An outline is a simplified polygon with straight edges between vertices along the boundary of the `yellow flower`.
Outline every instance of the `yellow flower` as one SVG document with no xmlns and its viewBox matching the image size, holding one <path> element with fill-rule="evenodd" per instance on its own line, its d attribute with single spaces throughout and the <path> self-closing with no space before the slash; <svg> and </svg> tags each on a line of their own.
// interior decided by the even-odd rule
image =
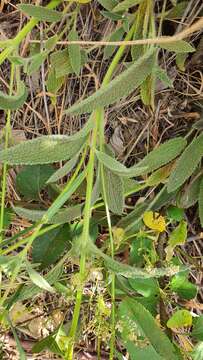
<svg viewBox="0 0 203 360">
<path fill-rule="evenodd" d="M 149 228 L 158 232 L 164 232 L 166 229 L 166 225 L 164 217 L 159 214 L 159 213 L 151 211 L 148 211 L 144 213 L 143 217 L 143 221 L 145 225 Z"/>
</svg>

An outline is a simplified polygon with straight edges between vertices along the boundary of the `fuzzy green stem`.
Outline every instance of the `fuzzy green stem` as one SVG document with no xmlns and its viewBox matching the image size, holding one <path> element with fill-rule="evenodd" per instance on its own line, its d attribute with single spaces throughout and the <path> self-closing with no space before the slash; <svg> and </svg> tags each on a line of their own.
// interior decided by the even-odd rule
<svg viewBox="0 0 203 360">
<path fill-rule="evenodd" d="M 4 163 L 3 168 L 2 190 L 1 205 L 0 224 L 0 243 L 3 239 L 4 221 L 4 219 L 5 201 L 6 195 L 6 188 L 7 168 L 7 163 Z M 10 128 L 11 116 L 11 110 L 8 110 L 7 113 L 7 119 L 5 129 L 5 144 L 4 148 L 7 149 L 9 144 L 9 138 L 11 130 Z M 12 63 L 11 70 L 10 78 L 9 95 L 13 94 L 12 93 L 14 80 L 15 67 Z"/>
</svg>

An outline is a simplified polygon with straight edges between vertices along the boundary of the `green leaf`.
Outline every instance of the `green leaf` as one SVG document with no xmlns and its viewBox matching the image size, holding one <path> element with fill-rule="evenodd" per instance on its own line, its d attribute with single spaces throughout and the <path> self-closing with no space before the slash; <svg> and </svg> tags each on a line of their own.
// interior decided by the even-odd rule
<svg viewBox="0 0 203 360">
<path fill-rule="evenodd" d="M 162 69 L 161 67 L 157 66 L 155 69 L 155 74 L 158 79 L 166 86 L 172 88 L 173 86 L 173 82 L 169 77 L 167 74 L 166 70 Z"/>
<path fill-rule="evenodd" d="M 108 38 L 107 41 L 120 41 L 122 38 L 125 32 L 123 28 L 124 27 L 120 27 L 114 31 Z M 116 46 L 105 46 L 104 51 L 104 59 L 109 59 L 107 58 L 111 57 L 114 52 L 116 48 Z"/>
<path fill-rule="evenodd" d="M 190 182 L 190 183 L 185 186 L 181 192 L 179 197 L 178 202 L 179 206 L 180 206 L 187 209 L 188 208 L 194 205 L 195 205 L 198 200 L 199 193 L 200 189 L 200 185 L 202 178 L 201 176 L 196 177 L 196 175 Z"/>
<path fill-rule="evenodd" d="M 99 161 L 108 169 L 121 177 L 132 177 L 140 175 L 144 173 L 146 173 L 147 167 L 143 167 L 141 168 L 135 167 L 127 168 L 122 164 L 116 160 L 112 157 L 103 152 L 99 151 L 96 151 L 96 154 Z"/>
<path fill-rule="evenodd" d="M 83 208 L 84 204 L 76 204 L 78 205 L 68 207 L 58 211 L 56 215 L 51 218 L 47 223 L 50 224 L 64 224 L 81 217 L 82 216 Z M 46 212 L 45 210 L 32 210 L 20 207 L 14 207 L 13 209 L 17 215 L 23 218 L 25 218 L 31 221 L 36 222 L 42 219 Z"/>
<path fill-rule="evenodd" d="M 53 22 L 57 22 L 61 20 L 63 16 L 63 14 L 55 10 L 45 8 L 45 7 L 27 4 L 20 4 L 22 5 L 18 5 L 18 8 L 27 15 L 32 17 L 40 21 Z"/>
<path fill-rule="evenodd" d="M 130 256 L 129 261 L 131 265 L 135 265 L 139 267 L 143 267 L 145 263 L 145 260 L 148 255 L 148 258 L 151 252 L 152 254 L 153 248 L 153 244 L 152 240 L 146 237 L 139 235 L 141 236 L 137 236 L 135 240 L 133 240 L 130 246 Z"/>
<path fill-rule="evenodd" d="M 28 94 L 28 92 L 23 82 L 21 80 L 18 86 L 18 90 L 16 95 L 7 95 L 0 91 L 0 109 L 5 110 L 15 110 L 19 108 L 23 105 L 27 98 Z"/>
<path fill-rule="evenodd" d="M 162 356 L 161 358 L 157 353 L 152 346 L 148 345 L 147 345 L 142 348 L 137 346 L 131 341 L 127 341 L 125 344 L 125 346 L 130 356 L 130 359 L 133 360 L 143 359 L 149 360 L 147 359 L 154 360 L 164 360 Z M 122 358 L 123 360 L 123 357 Z"/>
<path fill-rule="evenodd" d="M 172 220 L 176 221 L 180 221 L 183 220 L 184 216 L 184 210 L 175 206 L 173 206 L 171 205 L 167 210 L 167 217 Z"/>
<path fill-rule="evenodd" d="M 183 245 L 185 242 L 187 238 L 187 222 L 182 220 L 178 226 L 173 230 L 169 237 L 168 244 L 168 245 L 165 250 L 167 255 L 166 256 L 167 261 L 171 260 L 173 253 L 174 248 L 178 245 Z"/>
<path fill-rule="evenodd" d="M 203 360 L 203 342 L 199 342 L 195 347 L 191 354 L 192 359 L 195 360 Z"/>
<path fill-rule="evenodd" d="M 104 183 L 105 191 L 107 199 L 107 203 L 110 210 L 114 213 L 120 215 L 122 214 L 124 206 L 124 189 L 122 179 L 117 175 L 105 168 L 103 169 L 104 175 Z"/>
<path fill-rule="evenodd" d="M 190 300 L 194 298 L 197 294 L 197 287 L 187 279 L 188 277 L 188 272 L 183 272 L 178 274 L 177 274 L 171 279 L 170 286 L 171 290 L 178 294 L 179 297 L 183 299 Z"/>
<path fill-rule="evenodd" d="M 186 53 L 177 53 L 176 56 L 176 64 L 179 69 L 183 72 L 185 71 L 185 62 L 187 58 L 188 54 Z"/>
<path fill-rule="evenodd" d="M 62 76 L 58 78 L 56 76 L 56 72 L 54 68 L 51 68 L 48 73 L 48 77 L 46 83 L 47 91 L 52 94 L 53 94 L 52 99 L 52 101 L 55 105 L 55 98 L 57 94 L 58 91 L 64 83 L 65 82 L 65 78 L 66 77 Z"/>
<path fill-rule="evenodd" d="M 139 59 L 136 63 L 132 65 L 126 70 L 121 74 L 119 75 L 106 86 L 101 88 L 92 95 L 86 99 L 70 107 L 65 113 L 70 114 L 81 114 L 86 112 L 90 112 L 99 107 L 103 107 L 113 103 L 118 100 L 125 96 L 127 96 L 142 83 L 145 79 L 152 71 L 154 65 L 155 49 L 151 48 L 151 49 L 147 51 L 145 55 Z"/>
<path fill-rule="evenodd" d="M 65 176 L 74 168 L 76 164 L 78 159 L 78 155 L 76 155 L 60 168 L 56 171 L 55 171 L 53 175 L 50 176 L 46 182 L 47 184 L 56 182 Z"/>
<path fill-rule="evenodd" d="M 92 243 L 90 243 L 89 246 L 89 250 L 97 256 L 101 257 L 104 259 L 106 266 L 118 275 L 121 275 L 129 279 L 130 278 L 137 278 L 144 279 L 156 277 L 161 277 L 166 275 L 168 276 L 172 276 L 176 273 L 180 271 L 184 271 L 187 269 L 183 268 L 181 270 L 179 266 L 173 266 L 166 268 L 153 268 L 147 269 L 138 268 L 121 263 L 113 259 L 107 255 L 105 254 Z"/>
<path fill-rule="evenodd" d="M 202 315 L 198 317 L 194 323 L 193 329 L 191 334 L 196 340 L 203 341 L 203 315 Z"/>
<path fill-rule="evenodd" d="M 185 41 L 183 40 L 179 40 L 169 43 L 165 43 L 159 44 L 160 47 L 172 52 L 179 53 L 183 53 L 194 52 L 195 50 L 195 48 Z"/>
<path fill-rule="evenodd" d="M 39 353 L 45 350 L 48 350 L 55 354 L 60 355 L 58 356 L 62 356 L 64 355 L 60 349 L 59 345 L 57 343 L 54 335 L 52 334 L 39 341 L 32 347 L 32 353 Z"/>
<path fill-rule="evenodd" d="M 177 329 L 186 326 L 191 326 L 192 324 L 192 317 L 191 313 L 187 310 L 177 310 L 167 322 L 167 327 L 172 329 L 175 328 Z"/>
<path fill-rule="evenodd" d="M 159 293 L 159 288 L 157 280 L 156 280 L 152 278 L 147 279 L 133 278 L 135 279 L 130 279 L 128 280 L 130 285 L 134 290 L 140 294 L 145 297 L 149 297 L 154 295 L 158 295 Z"/>
<path fill-rule="evenodd" d="M 46 279 L 40 275 L 37 271 L 32 268 L 31 264 L 27 261 L 26 264 L 27 271 L 29 275 L 30 279 L 33 283 L 34 284 L 40 288 L 47 291 L 52 292 L 52 293 L 56 291 L 50 286 L 50 285 Z"/>
<path fill-rule="evenodd" d="M 123 1 L 122 1 L 115 7 L 113 9 L 114 12 L 126 11 L 127 10 L 131 7 L 135 6 L 141 3 L 144 0 L 125 0 Z"/>
<path fill-rule="evenodd" d="M 71 44 L 68 46 L 69 58 L 70 56 L 70 61 L 72 68 L 76 74 L 77 75 L 79 76 L 81 67 L 81 55 L 80 46 L 76 44 Z M 77 41 L 79 40 L 77 31 L 74 29 L 72 29 L 69 34 L 68 39 L 70 41 Z"/>
<path fill-rule="evenodd" d="M 114 0 L 98 0 L 99 3 L 106 9 L 110 11 L 117 5 L 118 1 Z"/>
<path fill-rule="evenodd" d="M 151 172 L 164 165 L 175 159 L 182 151 L 185 148 L 186 144 L 186 140 L 180 137 L 177 137 L 177 138 L 169 140 L 162 144 L 158 147 L 153 150 L 147 155 L 135 166 L 137 168 L 144 167 L 148 168 L 146 172 Z"/>
<path fill-rule="evenodd" d="M 28 165 L 47 164 L 69 159 L 73 156 L 80 151 L 80 149 L 84 142 L 84 139 L 82 138 L 76 141 L 71 141 L 69 136 L 61 135 L 51 135 L 49 136 L 44 136 L 18 144 L 8 149 L 0 151 L 0 162 L 6 162 L 12 165 Z"/>
<path fill-rule="evenodd" d="M 179 3 L 174 7 L 168 11 L 167 11 L 166 15 L 164 15 L 165 18 L 170 19 L 175 19 L 182 18 L 183 15 L 188 4 L 188 2 L 187 1 L 183 1 Z"/>
<path fill-rule="evenodd" d="M 53 70 L 54 68 L 55 74 L 57 79 L 69 74 L 70 74 L 73 72 L 73 68 L 72 68 L 68 52 L 68 49 L 64 49 L 64 50 L 55 51 L 55 52 L 51 54 L 50 60 L 52 68 Z"/>
<path fill-rule="evenodd" d="M 148 310 L 144 309 L 146 308 L 138 302 L 128 297 L 120 304 L 119 309 L 119 316 L 122 323 L 124 327 L 128 324 L 130 324 L 130 334 L 134 329 L 134 333 L 139 328 L 147 339 L 150 344 L 154 349 L 157 354 L 162 357 L 166 360 L 177 360 L 178 358 L 174 347 L 168 338 L 165 334 L 160 328 L 157 324 L 155 320 Z"/>
<path fill-rule="evenodd" d="M 34 241 L 32 247 L 32 262 L 40 264 L 40 269 L 43 269 L 50 265 L 55 263 L 63 253 L 65 250 L 70 249 L 71 245 L 71 235 L 72 237 L 70 225 L 66 224 L 58 227 L 42 235 L 37 237 Z"/>
<path fill-rule="evenodd" d="M 34 72 L 36 72 L 42 64 L 48 55 L 49 52 L 48 51 L 44 51 L 42 52 L 41 52 L 32 56 L 31 58 L 25 59 L 27 60 L 26 63 L 27 63 L 24 67 L 24 72 L 30 75 Z"/>
<path fill-rule="evenodd" d="M 200 221 L 202 228 L 203 226 L 203 179 L 201 179 L 200 188 L 198 200 L 199 214 Z"/>
<path fill-rule="evenodd" d="M 193 173 L 197 167 L 200 162 L 203 155 L 203 133 L 196 138 L 188 145 L 186 149 L 180 157 L 177 162 L 175 168 L 172 172 L 169 178 L 167 187 L 168 191 L 168 192 L 172 192 L 179 188 Z"/>
<path fill-rule="evenodd" d="M 53 166 L 47 165 L 38 165 L 34 166 L 26 166 L 17 174 L 16 178 L 16 182 L 17 190 L 24 196 L 28 199 L 32 199 L 34 200 L 39 199 L 39 194 L 45 185 L 47 180 L 53 174 L 54 170 Z"/>
<path fill-rule="evenodd" d="M 23 301 L 31 298 L 41 293 L 42 291 L 41 287 L 40 287 L 37 285 L 24 285 L 17 296 L 17 299 L 14 301 Z M 58 280 L 62 273 L 63 269 L 60 265 L 60 267 L 57 265 L 56 267 L 49 271 L 47 275 L 44 277 L 48 283 L 48 284 L 53 285 L 54 285 L 57 280 Z"/>
</svg>

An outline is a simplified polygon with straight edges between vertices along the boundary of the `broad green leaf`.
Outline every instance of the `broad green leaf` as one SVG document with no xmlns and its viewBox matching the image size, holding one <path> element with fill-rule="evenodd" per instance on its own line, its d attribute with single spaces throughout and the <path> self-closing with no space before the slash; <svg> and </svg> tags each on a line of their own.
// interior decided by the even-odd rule
<svg viewBox="0 0 203 360">
<path fill-rule="evenodd" d="M 177 138 L 169 140 L 162 144 L 158 147 L 153 150 L 147 155 L 137 164 L 133 167 L 131 167 L 131 169 L 135 167 L 137 168 L 142 167 L 146 167 L 147 169 L 146 173 L 151 172 L 168 163 L 173 160 L 182 152 L 186 145 L 186 140 L 180 137 Z"/>
<path fill-rule="evenodd" d="M 191 334 L 196 340 L 203 341 L 203 315 L 202 315 L 198 317 L 194 323 L 193 329 Z"/>
<path fill-rule="evenodd" d="M 156 49 L 151 48 L 151 49 L 147 51 L 145 55 L 139 59 L 136 63 L 132 65 L 126 70 L 123 73 L 119 75 L 106 86 L 101 88 L 92 95 L 86 99 L 70 107 L 65 113 L 72 114 L 81 114 L 86 112 L 90 112 L 96 108 L 106 106 L 115 102 L 120 99 L 124 96 L 128 96 L 131 92 L 139 86 L 152 71 L 154 63 L 154 60 Z"/>
<path fill-rule="evenodd" d="M 192 359 L 195 360 L 203 360 L 203 342 L 199 342 L 194 348 L 194 349 L 191 354 Z"/>
<path fill-rule="evenodd" d="M 124 344 L 130 356 L 130 359 L 132 360 L 136 360 L 140 359 L 140 360 L 144 359 L 149 360 L 147 359 L 154 360 L 164 360 L 162 356 L 161 358 L 151 345 L 147 345 L 142 347 L 139 347 L 139 342 L 137 347 L 133 342 L 134 341 L 128 341 Z M 123 356 L 121 359 L 123 360 Z"/>
<path fill-rule="evenodd" d="M 78 205 L 68 207 L 63 209 L 59 210 L 57 214 L 52 217 L 48 222 L 48 224 L 64 224 L 81 217 L 82 216 L 83 208 L 84 204 L 76 204 Z M 46 211 L 44 210 L 33 210 L 15 206 L 13 209 L 17 215 L 23 218 L 25 218 L 31 221 L 36 222 L 40 220 L 45 215 Z"/>
<path fill-rule="evenodd" d="M 192 324 L 192 317 L 191 313 L 187 310 L 177 310 L 171 317 L 167 322 L 167 327 L 173 329 L 173 328 L 177 329 L 186 326 L 191 326 Z"/>
<path fill-rule="evenodd" d="M 99 3 L 106 9 L 110 11 L 117 5 L 118 1 L 116 0 L 98 0 Z"/>
<path fill-rule="evenodd" d="M 187 53 L 194 52 L 195 50 L 195 48 L 185 41 L 183 40 L 179 40 L 169 43 L 165 43 L 159 44 L 160 47 L 172 52 L 179 53 Z"/>
<path fill-rule="evenodd" d="M 145 263 L 146 256 L 148 256 L 150 258 L 151 258 L 150 254 L 152 254 L 153 250 L 153 241 L 145 236 L 144 235 L 140 235 L 135 238 L 130 245 L 130 249 L 129 260 L 130 265 L 135 265 L 139 267 L 143 267 Z"/>
<path fill-rule="evenodd" d="M 133 279 L 128 279 L 130 286 L 138 293 L 145 297 L 149 297 L 154 295 L 158 295 L 159 293 L 159 288 L 157 280 L 153 279 L 154 278 L 144 279 L 137 278 Z"/>
<path fill-rule="evenodd" d="M 27 59 L 27 63 L 24 67 L 24 71 L 29 75 L 33 74 L 32 73 L 37 71 L 42 64 L 46 58 L 49 52 L 47 51 L 43 51 L 43 52 L 33 55 L 31 58 Z"/>
<path fill-rule="evenodd" d="M 203 228 L 203 179 L 201 179 L 199 194 L 198 200 L 199 212 L 199 216 L 201 225 Z"/>
<path fill-rule="evenodd" d="M 167 187 L 168 191 L 168 192 L 172 192 L 179 188 L 193 173 L 196 169 L 201 160 L 201 159 L 203 155 L 203 133 L 196 138 L 188 145 L 186 149 L 180 157 L 177 162 L 175 168 L 172 172 L 169 178 Z"/>
<path fill-rule="evenodd" d="M 184 210 L 181 208 L 177 208 L 179 207 L 173 206 L 171 205 L 167 210 L 167 216 L 170 220 L 179 221 L 183 220 L 184 218 Z"/>
<path fill-rule="evenodd" d="M 142 220 L 141 222 L 144 213 L 147 209 L 149 205 L 149 204 L 146 200 L 145 202 L 138 204 L 137 204 L 133 210 L 119 221 L 116 226 L 124 228 L 127 233 L 133 234 L 137 232 L 143 224 L 142 225 Z"/>
<path fill-rule="evenodd" d="M 190 300 L 194 298 L 197 294 L 197 288 L 195 284 L 191 283 L 188 279 L 188 272 L 183 272 L 178 274 L 177 274 L 171 279 L 170 284 L 170 289 L 176 293 L 183 299 Z"/>
<path fill-rule="evenodd" d="M 19 7 L 18 8 L 27 15 L 28 15 L 40 21 L 53 22 L 57 22 L 61 20 L 63 16 L 63 14 L 55 10 L 45 8 L 45 7 L 27 4 L 21 4 L 17 6 Z"/>
<path fill-rule="evenodd" d="M 45 185 L 47 180 L 48 180 L 53 173 L 54 172 L 54 168 L 52 166 L 48 165 L 36 165 L 32 166 L 27 166 L 23 167 L 21 171 L 17 173 L 16 179 L 16 183 L 17 189 L 20 193 L 20 194 L 24 196 L 28 199 L 39 199 L 39 194 Z"/>
<path fill-rule="evenodd" d="M 126 11 L 127 10 L 131 7 L 135 6 L 141 3 L 144 0 L 125 0 L 123 1 L 122 1 L 117 5 L 113 9 L 114 12 Z"/>
<path fill-rule="evenodd" d="M 34 284 L 40 288 L 47 291 L 52 292 L 52 293 L 56 291 L 50 286 L 50 285 L 46 279 L 40 275 L 37 271 L 32 268 L 31 264 L 27 261 L 26 264 L 27 271 L 29 275 L 30 279 L 33 283 Z"/>
<path fill-rule="evenodd" d="M 166 223 L 164 217 L 159 214 L 159 213 L 151 211 L 146 211 L 143 216 L 143 221 L 146 226 L 152 230 L 154 230 L 161 233 L 162 231 L 163 233 L 166 229 Z"/>
<path fill-rule="evenodd" d="M 135 167 L 127 168 L 122 164 L 116 160 L 112 157 L 103 152 L 99 151 L 96 151 L 96 154 L 99 161 L 108 169 L 121 177 L 132 177 L 137 176 L 141 174 L 146 173 L 147 167 Z"/>
<path fill-rule="evenodd" d="M 104 184 L 107 201 L 108 206 L 111 211 L 116 214 L 121 215 L 123 211 L 124 205 L 124 191 L 122 179 L 117 175 L 105 168 L 103 169 L 104 177 Z"/>
<path fill-rule="evenodd" d="M 81 55 L 80 46 L 76 44 L 70 44 L 68 47 L 68 51 L 72 68 L 76 74 L 77 75 L 79 76 L 81 67 Z M 77 31 L 74 29 L 72 29 L 69 34 L 68 39 L 70 41 L 77 41 L 79 40 Z"/>
<path fill-rule="evenodd" d="M 57 42 L 59 39 L 58 34 L 57 36 L 56 34 L 52 36 L 47 39 L 44 44 L 45 49 L 50 51 L 54 49 L 57 43 Z"/>
<path fill-rule="evenodd" d="M 65 250 L 70 249 L 71 245 L 71 238 L 72 234 L 70 225 L 66 224 L 49 231 L 49 232 L 37 237 L 34 241 L 32 245 L 32 262 L 40 264 L 40 269 L 46 268 L 48 266 L 55 263 L 63 253 Z"/>
<path fill-rule="evenodd" d="M 0 91 L 0 109 L 5 110 L 15 110 L 21 107 L 27 99 L 28 93 L 27 89 L 22 81 L 19 84 L 17 94 L 15 95 L 7 95 Z"/>
<path fill-rule="evenodd" d="M 190 182 L 190 183 L 185 186 L 182 190 L 178 199 L 178 205 L 186 209 L 194 205 L 195 205 L 198 200 L 199 193 L 200 189 L 200 185 L 202 178 L 201 176 L 197 176 L 199 177 L 194 177 Z"/>
<path fill-rule="evenodd" d="M 65 78 L 66 77 L 62 76 L 58 78 L 56 76 L 56 72 L 54 68 L 50 68 L 52 69 L 49 69 L 48 76 L 46 83 L 47 91 L 52 94 L 51 95 L 52 103 L 55 104 L 56 104 L 56 97 L 57 93 L 61 87 L 64 83 L 65 82 Z"/>
<path fill-rule="evenodd" d="M 68 49 L 63 49 L 65 50 L 54 51 L 56 52 L 52 53 L 50 58 L 52 69 L 54 69 L 55 73 L 57 79 L 69 74 L 70 74 L 73 72 L 73 68 L 72 68 L 68 52 Z"/>
<path fill-rule="evenodd" d="M 128 297 L 124 300 L 122 302 L 119 307 L 119 318 L 123 324 L 124 328 L 130 324 L 131 333 L 134 329 L 134 332 L 141 330 L 142 333 L 147 339 L 150 344 L 154 349 L 157 354 L 166 360 L 176 360 L 178 359 L 175 348 L 168 338 L 165 334 L 157 324 L 155 320 L 148 310 L 142 305 L 138 302 Z"/>
<path fill-rule="evenodd" d="M 120 27 L 114 31 L 108 38 L 107 41 L 120 41 L 122 38 L 125 32 L 123 28 L 124 27 Z M 109 59 L 107 58 L 111 57 L 114 52 L 116 48 L 115 46 L 106 46 L 104 49 L 104 59 Z"/>
<path fill-rule="evenodd" d="M 48 183 L 52 183 L 56 182 L 65 176 L 73 169 L 76 164 L 78 159 L 78 155 L 76 155 L 60 168 L 51 175 L 46 182 L 48 185 Z"/>
<path fill-rule="evenodd" d="M 44 136 L 31 140 L 24 142 L 12 147 L 5 150 L 0 151 L 0 162 L 6 162 L 13 165 L 28 165 L 47 164 L 69 159 L 73 156 L 80 151 L 80 149 L 84 142 L 83 138 L 79 139 L 76 141 L 71 141 L 69 136 L 61 135 L 51 135 L 49 136 Z"/>
</svg>

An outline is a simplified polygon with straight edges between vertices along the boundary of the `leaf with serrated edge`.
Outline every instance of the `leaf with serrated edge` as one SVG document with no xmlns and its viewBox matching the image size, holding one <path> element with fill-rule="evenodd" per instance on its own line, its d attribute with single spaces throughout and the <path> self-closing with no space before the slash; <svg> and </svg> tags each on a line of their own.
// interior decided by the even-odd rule
<svg viewBox="0 0 203 360">
<path fill-rule="evenodd" d="M 203 155 L 203 134 L 202 134 L 192 141 L 180 157 L 177 162 L 176 165 L 169 178 L 167 188 L 169 193 L 174 191 L 180 187 L 193 173 L 197 167 L 200 162 Z"/>
<path fill-rule="evenodd" d="M 23 105 L 27 98 L 28 94 L 28 92 L 23 82 L 20 82 L 19 84 L 18 91 L 16 95 L 7 95 L 0 91 L 0 109 L 5 110 L 15 110 L 19 108 Z"/>
<path fill-rule="evenodd" d="M 20 4 L 22 5 L 18 5 L 18 8 L 27 15 L 28 15 L 40 21 L 53 22 L 57 22 L 61 20 L 63 15 L 63 14 L 55 10 L 44 8 L 46 7 L 33 5 L 27 4 Z"/>
<path fill-rule="evenodd" d="M 169 43 L 165 43 L 159 44 L 160 47 L 172 52 L 179 53 L 184 53 L 193 52 L 196 50 L 190 44 L 183 40 L 179 40 Z"/>
<path fill-rule="evenodd" d="M 129 68 L 119 75 L 106 86 L 101 88 L 92 95 L 86 99 L 70 107 L 65 113 L 70 114 L 80 114 L 93 111 L 95 108 L 102 107 L 109 105 L 122 98 L 127 96 L 141 84 L 152 71 L 154 66 L 155 57 L 156 49 L 152 48 L 147 51 L 145 55 L 139 59 L 136 63 L 130 66 Z"/>
</svg>

